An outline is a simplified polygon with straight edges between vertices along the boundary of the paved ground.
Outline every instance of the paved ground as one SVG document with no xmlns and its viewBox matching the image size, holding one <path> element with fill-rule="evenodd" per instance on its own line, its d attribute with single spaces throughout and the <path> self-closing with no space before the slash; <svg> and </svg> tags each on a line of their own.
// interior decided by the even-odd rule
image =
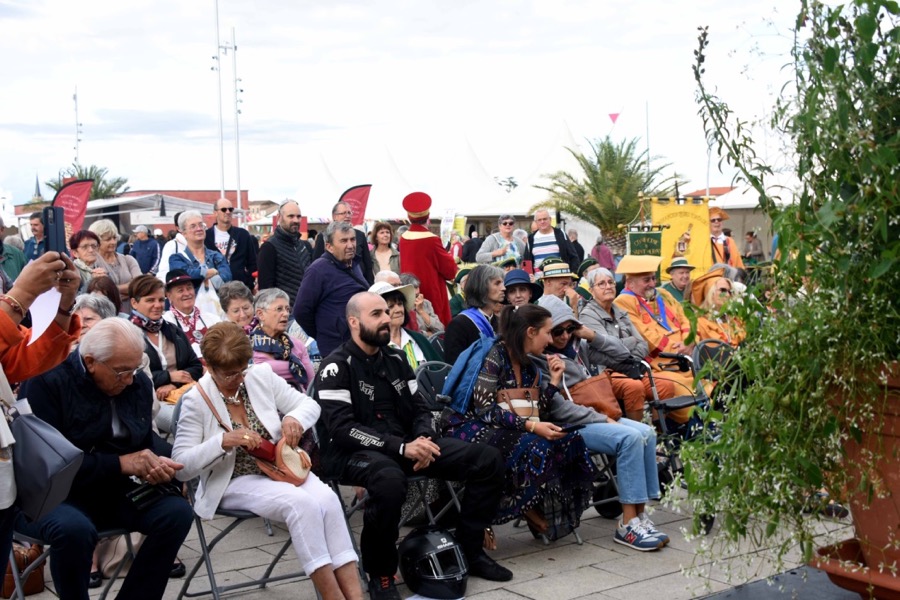
<svg viewBox="0 0 900 600">
<path fill-rule="evenodd" d="M 480 600 L 523 599 L 542 600 L 601 599 L 636 600 L 651 598 L 655 600 L 676 600 L 702 597 L 734 588 L 743 582 L 762 579 L 775 573 L 763 550 L 747 546 L 718 557 L 714 564 L 696 554 L 702 540 L 687 540 L 681 530 L 689 526 L 689 517 L 658 506 L 652 518 L 672 538 L 669 546 L 658 552 L 638 553 L 613 542 L 615 521 L 603 519 L 591 509 L 586 513 L 580 529 L 584 544 L 579 546 L 571 535 L 547 546 L 534 539 L 526 528 L 514 528 L 511 523 L 496 528 L 499 547 L 492 555 L 513 571 L 516 577 L 509 583 L 493 583 L 474 578 L 469 581 L 467 597 Z M 244 523 L 214 551 L 215 572 L 220 583 L 245 581 L 260 574 L 287 537 L 285 530 L 276 526 L 273 538 L 267 535 L 260 519 Z M 304 579 L 276 583 L 265 589 L 233 593 L 231 597 L 288 600 L 316 598 L 311 582 Z M 199 556 L 196 531 L 192 531 L 179 555 L 190 568 Z M 275 571 L 286 573 L 297 568 L 296 556 L 290 550 Z M 45 569 L 48 591 L 30 598 L 45 600 L 55 599 L 49 569 Z M 181 586 L 182 580 L 171 580 L 164 598 L 175 599 Z M 781 593 L 776 584 L 760 597 L 791 598 L 790 592 Z M 220 518 L 204 525 L 209 536 L 225 525 Z M 709 575 L 688 577 L 682 571 L 692 567 L 703 567 Z M 350 521 L 357 536 L 361 525 L 361 515 L 356 514 Z M 195 590 L 207 580 L 206 576 L 196 579 L 190 589 Z M 836 523 L 835 527 L 848 529 L 846 537 L 851 537 L 848 523 Z M 795 556 L 784 568 L 800 566 Z M 412 594 L 404 585 L 400 592 L 406 597 Z M 818 592 L 818 600 L 829 597 Z M 100 596 L 97 589 L 90 597 Z"/>
</svg>

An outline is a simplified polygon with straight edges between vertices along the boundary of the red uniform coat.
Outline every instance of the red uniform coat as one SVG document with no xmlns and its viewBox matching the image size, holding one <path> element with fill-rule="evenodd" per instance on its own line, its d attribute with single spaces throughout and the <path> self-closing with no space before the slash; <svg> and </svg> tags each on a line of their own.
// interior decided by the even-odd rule
<svg viewBox="0 0 900 600">
<path fill-rule="evenodd" d="M 457 272 L 457 266 L 450 253 L 445 250 L 439 237 L 422 225 L 412 224 L 399 240 L 400 267 L 401 272 L 414 274 L 421 281 L 420 292 L 432 303 L 435 313 L 446 327 L 451 318 L 447 282 L 454 279 Z"/>
</svg>

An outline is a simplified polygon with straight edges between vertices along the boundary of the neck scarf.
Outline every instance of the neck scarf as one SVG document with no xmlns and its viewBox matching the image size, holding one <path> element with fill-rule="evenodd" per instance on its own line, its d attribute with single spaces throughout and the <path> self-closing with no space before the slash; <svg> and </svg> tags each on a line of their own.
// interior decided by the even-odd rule
<svg viewBox="0 0 900 600">
<path fill-rule="evenodd" d="M 308 382 L 308 376 L 299 358 L 292 353 L 292 343 L 286 333 L 282 333 L 274 338 L 266 334 L 261 327 L 256 327 L 250 334 L 250 338 L 253 350 L 265 353 L 271 354 L 277 359 L 289 362 L 289 370 L 295 382 L 305 389 Z"/>
<path fill-rule="evenodd" d="M 135 309 L 132 310 L 131 322 L 149 333 L 157 333 L 161 330 L 163 322 L 162 318 L 154 320 L 150 319 Z"/>
<path fill-rule="evenodd" d="M 488 319 L 478 308 L 470 307 L 461 312 L 473 321 L 482 336 L 493 339 L 495 337 L 495 333 Z"/>
<path fill-rule="evenodd" d="M 195 305 L 190 315 L 185 317 L 178 309 L 173 308 L 172 312 L 176 318 L 182 329 L 188 337 L 190 342 L 199 344 L 205 335 L 207 328 L 202 320 L 199 308 Z M 204 326 L 197 328 L 198 321 Z"/>
</svg>

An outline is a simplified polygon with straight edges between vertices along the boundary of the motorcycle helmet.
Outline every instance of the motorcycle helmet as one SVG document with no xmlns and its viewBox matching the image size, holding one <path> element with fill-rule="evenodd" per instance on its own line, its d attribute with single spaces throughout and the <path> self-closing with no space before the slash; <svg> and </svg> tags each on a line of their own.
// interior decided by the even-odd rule
<svg viewBox="0 0 900 600">
<path fill-rule="evenodd" d="M 406 584 L 412 592 L 428 597 L 443 600 L 452 600 L 464 597 L 466 592 L 468 567 L 461 548 L 449 531 L 430 526 L 416 529 L 407 535 L 399 547 L 399 569 Z"/>
</svg>

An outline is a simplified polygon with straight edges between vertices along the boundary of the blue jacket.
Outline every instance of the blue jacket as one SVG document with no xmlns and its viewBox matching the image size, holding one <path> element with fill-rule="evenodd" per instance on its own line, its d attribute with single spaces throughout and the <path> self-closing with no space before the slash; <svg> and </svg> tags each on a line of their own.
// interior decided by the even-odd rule
<svg viewBox="0 0 900 600">
<path fill-rule="evenodd" d="M 216 290 L 221 284 L 232 280 L 232 274 L 230 268 L 222 254 L 217 251 L 205 248 L 205 264 L 201 264 L 187 249 L 169 257 L 169 270 L 182 269 L 187 272 L 190 278 L 204 280 L 208 269 L 215 268 L 219 273 L 210 280 Z"/>
<path fill-rule="evenodd" d="M 355 256 L 351 268 L 336 259 L 331 253 L 327 252 L 312 263 L 306 271 L 297 294 L 293 309 L 293 316 L 307 334 L 315 339 L 322 357 L 326 357 L 344 342 L 351 338 L 345 312 L 348 301 L 354 294 L 367 290 L 369 286 L 363 275 L 359 256 Z"/>
<path fill-rule="evenodd" d="M 130 254 L 137 260 L 142 273 L 156 274 L 159 268 L 160 252 L 160 248 L 158 242 L 151 237 L 146 240 L 135 240 L 132 245 Z"/>
</svg>

